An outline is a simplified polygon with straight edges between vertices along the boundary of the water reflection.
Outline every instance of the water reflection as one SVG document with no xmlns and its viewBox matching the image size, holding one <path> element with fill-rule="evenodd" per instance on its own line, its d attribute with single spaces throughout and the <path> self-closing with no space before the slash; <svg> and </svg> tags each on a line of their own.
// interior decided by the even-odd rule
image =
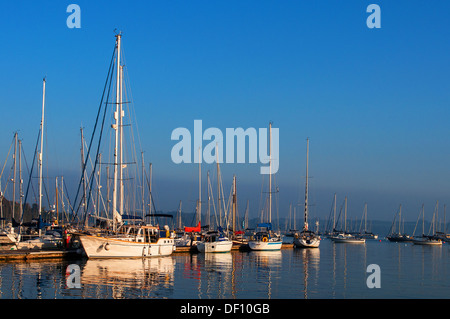
<svg viewBox="0 0 450 319">
<path fill-rule="evenodd" d="M 264 299 L 291 298 L 300 299 L 323 298 L 448 298 L 448 289 L 450 285 L 449 266 L 450 245 L 436 246 L 422 246 L 400 243 L 366 241 L 366 245 L 337 244 L 324 239 L 319 249 L 284 249 L 280 251 L 255 252 L 236 252 L 221 254 L 174 254 L 174 256 L 143 259 L 115 259 L 63 261 L 53 260 L 26 262 L 0 262 L 0 298 L 6 299 L 99 298 L 125 298 L 129 299 L 150 298 L 214 298 L 247 298 Z M 381 289 L 369 289 L 365 283 L 368 275 L 366 271 L 368 264 L 378 264 L 381 270 Z M 68 288 L 66 282 L 68 265 L 75 263 L 79 266 L 81 288 Z"/>
<path fill-rule="evenodd" d="M 317 289 L 319 274 L 320 252 L 320 248 L 316 248 L 312 249 L 294 249 L 294 262 L 298 263 L 302 267 L 298 271 L 298 275 L 303 279 L 302 284 L 303 290 L 301 291 L 304 299 L 308 299 L 308 284 L 312 281 L 313 293 L 317 293 Z M 313 274 L 312 278 L 309 277 Z M 300 296 L 294 296 L 297 298 Z"/>
<path fill-rule="evenodd" d="M 143 297 L 168 297 L 174 285 L 174 274 L 175 262 L 171 257 L 159 257 L 157 258 L 131 259 L 104 259 L 98 260 L 94 259 L 90 259 L 82 266 L 81 283 L 85 290 L 91 290 L 95 298 L 130 298 L 130 296 Z M 103 287 L 103 289 L 98 289 L 98 287 Z"/>
</svg>

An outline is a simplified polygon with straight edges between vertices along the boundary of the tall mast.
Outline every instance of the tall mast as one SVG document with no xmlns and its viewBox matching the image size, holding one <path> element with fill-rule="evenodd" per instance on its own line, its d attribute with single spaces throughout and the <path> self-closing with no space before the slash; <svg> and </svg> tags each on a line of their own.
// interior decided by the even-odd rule
<svg viewBox="0 0 450 319">
<path fill-rule="evenodd" d="M 345 202 L 344 217 L 344 233 L 346 232 L 347 216 L 347 195 L 345 198 Z"/>
<path fill-rule="evenodd" d="M 332 232 L 334 232 L 336 227 L 336 221 L 335 223 L 336 213 L 336 193 L 334 193 L 334 207 L 333 222 L 333 227 Z"/>
<path fill-rule="evenodd" d="M 199 166 L 199 191 L 198 208 L 198 212 L 197 223 L 200 222 L 201 222 L 201 150 L 200 146 L 198 150 Z"/>
<path fill-rule="evenodd" d="M 58 207 L 59 209 L 58 204 L 58 177 L 56 177 L 55 180 L 55 206 L 56 220 L 56 224 L 58 224 L 58 217 L 59 219 L 58 212 Z"/>
<path fill-rule="evenodd" d="M 271 219 L 272 211 L 271 213 L 272 207 L 272 191 L 271 187 L 272 185 L 272 144 L 271 146 L 272 138 L 272 123 L 269 123 L 269 223 L 271 223 Z"/>
<path fill-rule="evenodd" d="M 45 92 L 46 80 L 44 77 L 43 82 L 43 87 L 42 108 L 42 113 L 40 129 L 40 152 L 38 157 L 39 177 L 39 216 L 41 216 L 42 212 L 42 169 L 43 153 L 43 149 L 44 127 L 44 121 L 45 99 Z M 39 230 L 39 235 L 41 231 L 42 230 Z"/>
<path fill-rule="evenodd" d="M 211 196 L 210 189 L 211 187 L 210 182 L 210 178 L 209 169 L 207 172 L 207 195 L 208 203 L 206 217 L 206 222 L 208 226 L 209 230 L 211 228 L 210 225 L 211 225 L 210 210 L 210 202 Z"/>
<path fill-rule="evenodd" d="M 22 163 L 21 159 L 22 155 L 21 150 L 22 152 L 21 140 L 18 141 L 19 145 L 19 215 L 19 220 L 22 220 L 23 208 L 23 189 L 22 170 Z M 445 222 L 445 218 L 444 216 L 444 220 Z M 444 210 L 445 212 L 445 207 Z"/>
<path fill-rule="evenodd" d="M 218 198 L 218 205 L 219 221 L 219 225 L 222 226 L 222 218 L 221 209 L 221 205 L 220 200 L 221 202 L 220 183 L 220 169 L 219 160 L 218 147 L 218 143 L 216 143 L 216 155 L 217 173 L 217 180 Z"/>
<path fill-rule="evenodd" d="M 97 208 L 96 215 L 99 216 L 100 216 L 101 203 L 100 202 L 100 195 L 101 191 L 100 190 L 102 186 L 101 185 L 101 169 L 102 157 L 102 153 L 99 153 L 98 158 L 98 166 L 99 166 L 97 174 Z"/>
<path fill-rule="evenodd" d="M 81 136 L 81 147 L 80 151 L 81 157 L 81 171 L 83 175 L 82 177 L 83 183 L 83 193 L 84 191 L 83 200 L 83 208 L 85 216 L 85 226 L 87 226 L 88 219 L 87 214 L 87 193 L 86 176 L 87 176 L 85 168 L 84 151 L 84 138 L 83 129 L 81 126 L 80 130 Z"/>
<path fill-rule="evenodd" d="M 153 213 L 152 212 L 152 206 L 153 202 L 152 195 L 152 163 L 149 163 L 149 191 L 150 201 L 149 214 Z"/>
<path fill-rule="evenodd" d="M 16 171 L 17 147 L 18 136 L 17 131 L 14 135 L 15 144 L 14 149 L 14 163 L 13 182 L 13 199 L 12 214 L 13 219 L 15 216 L 15 205 L 16 185 Z"/>
<path fill-rule="evenodd" d="M 236 181 L 236 177 L 234 174 L 233 179 L 233 204 L 232 202 L 233 206 L 232 209 L 233 209 L 232 213 L 233 229 L 233 233 L 235 233 L 237 229 L 236 228 L 236 211 L 237 201 L 237 197 L 236 190 L 237 192 Z"/>
<path fill-rule="evenodd" d="M 443 228 L 444 237 L 446 234 L 446 228 L 447 230 L 446 225 L 446 206 L 444 203 L 444 213 L 443 224 L 444 230 Z"/>
<path fill-rule="evenodd" d="M 119 148 L 120 152 L 119 173 L 119 196 L 120 194 L 119 203 L 119 212 L 122 216 L 124 212 L 124 193 L 123 170 L 124 166 L 123 149 L 123 126 L 124 128 L 123 121 L 124 113 L 122 100 L 123 96 L 123 64 L 119 68 L 119 90 L 120 88 L 119 97 L 119 123 L 120 139 Z"/>
<path fill-rule="evenodd" d="M 306 173 L 305 192 L 305 198 L 304 217 L 304 230 L 308 230 L 308 176 L 308 171 L 309 151 L 309 138 L 307 138 L 307 146 L 306 165 Z"/>
<path fill-rule="evenodd" d="M 423 237 L 425 233 L 424 232 L 424 204 L 422 204 L 422 235 Z"/>
<path fill-rule="evenodd" d="M 367 232 L 367 203 L 365 203 L 364 212 L 365 216 L 364 231 Z"/>
<path fill-rule="evenodd" d="M 246 230 L 248 227 L 248 221 L 249 205 L 249 200 L 247 200 L 247 204 L 245 213 L 245 217 L 244 224 Z"/>
<path fill-rule="evenodd" d="M 144 185 L 145 173 L 144 154 L 145 153 L 141 152 L 142 168 L 142 183 L 141 187 L 142 187 L 141 191 L 142 207 L 142 216 L 144 219 L 145 215 L 145 203 L 144 199 L 145 193 Z"/>
<path fill-rule="evenodd" d="M 119 127 L 120 123 L 119 116 L 121 108 L 119 107 L 120 101 L 120 62 L 121 40 L 121 33 L 116 35 L 116 71 L 116 110 L 114 114 L 115 124 L 112 125 L 115 131 L 115 137 L 114 160 L 114 174 L 113 189 L 112 208 L 113 214 L 114 228 L 115 228 L 116 223 L 117 205 L 117 199 L 118 177 L 118 169 L 119 161 L 118 157 L 119 147 Z"/>
</svg>

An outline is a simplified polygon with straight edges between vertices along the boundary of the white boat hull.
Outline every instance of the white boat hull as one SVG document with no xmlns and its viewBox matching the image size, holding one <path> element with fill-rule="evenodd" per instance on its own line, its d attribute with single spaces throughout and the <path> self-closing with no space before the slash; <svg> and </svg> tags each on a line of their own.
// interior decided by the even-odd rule
<svg viewBox="0 0 450 319">
<path fill-rule="evenodd" d="M 417 240 L 413 240 L 413 244 L 420 245 L 433 245 L 435 246 L 442 245 L 442 241 L 438 240 L 424 240 L 421 239 Z"/>
<path fill-rule="evenodd" d="M 173 238 L 161 238 L 155 243 L 149 243 L 129 241 L 123 239 L 83 235 L 79 237 L 88 258 L 139 258 L 146 257 L 169 256 L 175 249 Z"/>
<path fill-rule="evenodd" d="M 359 244 L 363 244 L 365 243 L 365 239 L 361 238 L 346 238 L 334 237 L 330 237 L 331 240 L 337 243 L 346 243 Z"/>
<path fill-rule="evenodd" d="M 223 240 L 225 241 L 207 242 L 198 242 L 197 244 L 197 248 L 199 252 L 204 253 L 217 253 L 230 252 L 232 248 L 233 242 L 228 240 Z"/>
<path fill-rule="evenodd" d="M 317 238 L 310 239 L 298 238 L 294 238 L 294 245 L 295 247 L 304 248 L 318 248 L 320 244 L 320 240 Z"/>
<path fill-rule="evenodd" d="M 33 249 L 44 249 L 42 250 L 51 249 L 56 249 L 61 247 L 62 245 L 62 239 L 60 238 L 43 237 L 39 238 L 27 240 L 16 242 L 15 245 L 16 249 L 20 250 Z"/>
<path fill-rule="evenodd" d="M 261 251 L 280 250 L 282 246 L 282 241 L 249 241 L 248 243 L 250 250 Z"/>
</svg>

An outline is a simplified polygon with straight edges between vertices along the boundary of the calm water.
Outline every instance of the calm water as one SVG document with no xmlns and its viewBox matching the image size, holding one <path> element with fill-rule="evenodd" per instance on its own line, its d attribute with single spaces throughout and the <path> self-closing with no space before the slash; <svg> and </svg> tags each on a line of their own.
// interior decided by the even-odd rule
<svg viewBox="0 0 450 319">
<path fill-rule="evenodd" d="M 450 298 L 450 244 L 446 243 L 440 247 L 418 246 L 410 244 L 373 241 L 367 241 L 365 245 L 334 243 L 324 238 L 318 250 L 289 249 L 273 252 L 237 252 L 211 255 L 195 254 L 175 254 L 170 257 L 136 260 L 95 260 L 18 262 L 0 263 L 0 299 L 50 299 L 83 298 L 90 299 L 121 298 L 134 299 L 153 298 L 202 299 L 237 298 L 288 299 L 319 298 L 323 299 L 362 298 Z M 366 271 L 368 264 L 379 264 L 381 271 L 381 288 L 369 289 L 365 282 L 369 275 Z M 66 286 L 67 268 L 68 264 L 78 264 L 81 271 L 80 280 L 81 288 L 70 288 Z"/>
</svg>

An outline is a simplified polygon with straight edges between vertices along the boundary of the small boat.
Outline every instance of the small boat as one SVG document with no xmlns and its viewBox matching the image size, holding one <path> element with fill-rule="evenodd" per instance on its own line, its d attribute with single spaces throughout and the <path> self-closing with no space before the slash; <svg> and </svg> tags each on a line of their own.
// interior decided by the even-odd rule
<svg viewBox="0 0 450 319">
<path fill-rule="evenodd" d="M 309 139 L 307 139 L 307 147 L 306 170 L 305 196 L 304 220 L 304 226 L 302 232 L 294 236 L 294 247 L 303 248 L 318 248 L 320 244 L 320 239 L 318 235 L 314 232 L 308 229 L 308 170 L 309 148 Z"/>
<path fill-rule="evenodd" d="M 386 240 L 387 239 L 392 242 L 411 242 L 413 241 L 413 237 L 409 235 L 405 234 L 395 233 L 391 233 L 390 235 L 386 236 Z"/>
<path fill-rule="evenodd" d="M 412 242 L 416 245 L 442 245 L 442 240 L 431 238 L 433 237 L 427 236 L 421 236 L 423 237 L 414 238 Z"/>
<path fill-rule="evenodd" d="M 252 236 L 248 243 L 250 250 L 260 251 L 275 250 L 280 250 L 282 246 L 282 240 L 280 236 L 279 236 L 271 230 L 271 223 L 263 223 L 258 225 L 259 228 L 267 228 L 264 230 L 256 232 L 256 234 Z"/>
<path fill-rule="evenodd" d="M 219 253 L 230 252 L 233 244 L 233 242 L 223 235 L 223 233 L 219 231 L 208 231 L 205 235 L 203 240 L 197 243 L 197 248 L 199 252 L 204 253 Z"/>
<path fill-rule="evenodd" d="M 330 237 L 331 240 L 337 243 L 352 243 L 363 244 L 365 243 L 365 239 L 348 234 L 344 233 L 340 233 L 336 236 L 334 236 Z"/>
</svg>

